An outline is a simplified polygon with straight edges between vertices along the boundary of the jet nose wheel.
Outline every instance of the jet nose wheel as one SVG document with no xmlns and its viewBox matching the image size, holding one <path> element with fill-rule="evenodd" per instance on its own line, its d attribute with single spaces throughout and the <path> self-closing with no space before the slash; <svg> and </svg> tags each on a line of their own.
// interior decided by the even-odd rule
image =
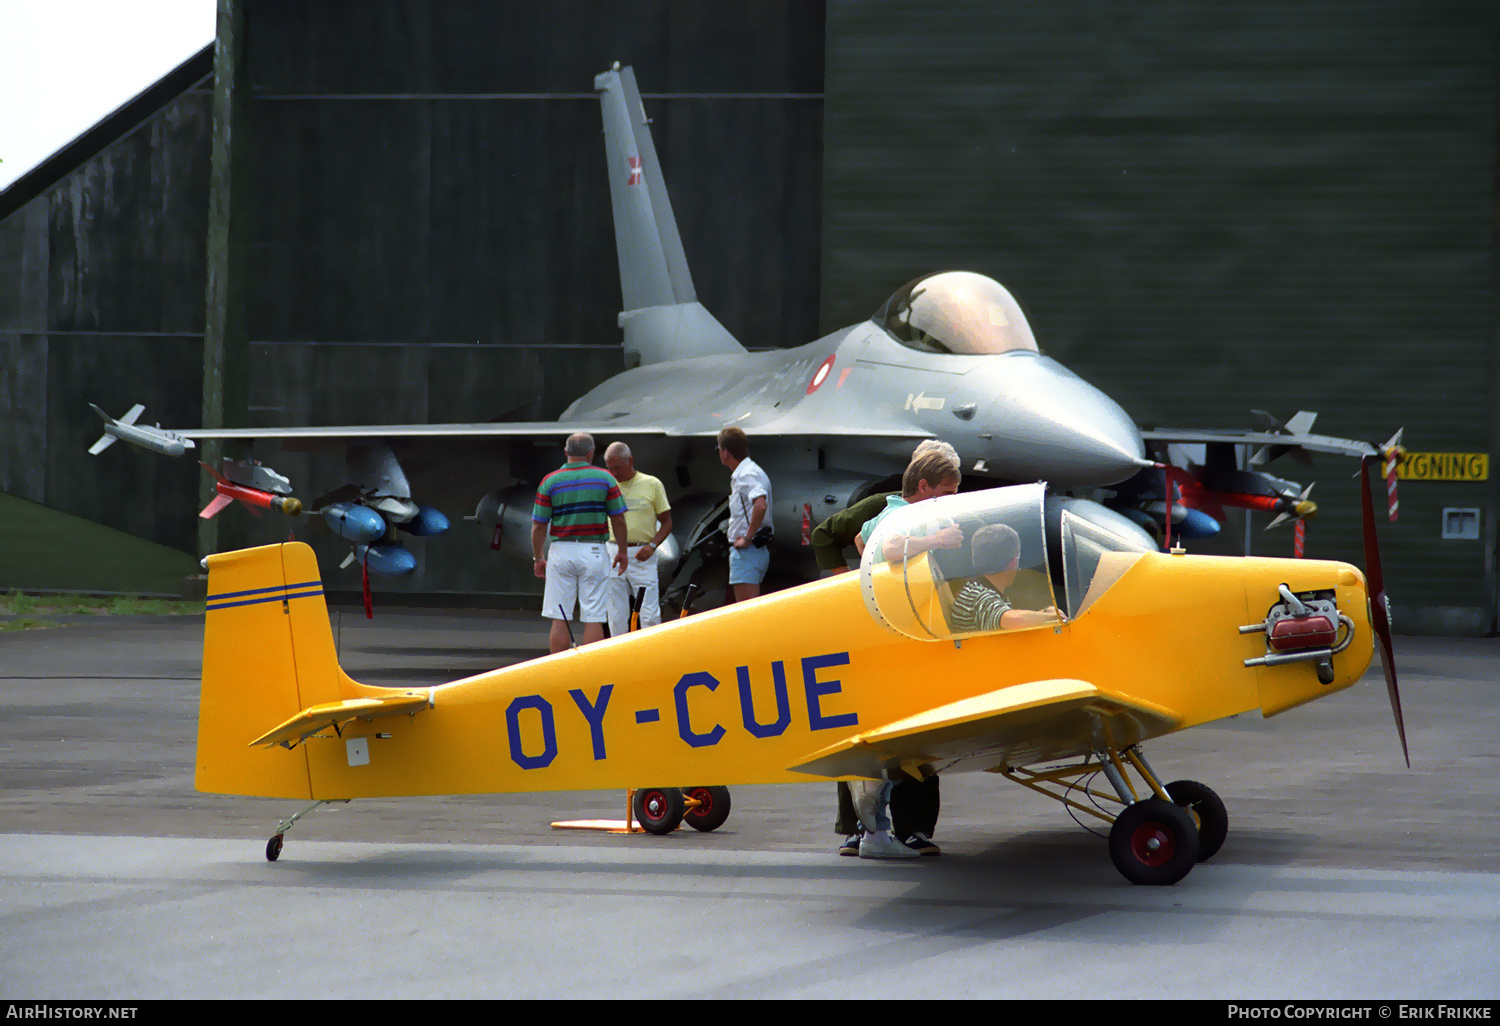
<svg viewBox="0 0 1500 1026">
<path fill-rule="evenodd" d="M 669 834 L 682 823 L 686 804 L 682 791 L 677 788 L 644 788 L 636 791 L 634 799 L 634 814 L 636 819 L 646 831 L 659 835 Z"/>
<path fill-rule="evenodd" d="M 1185 877 L 1198 859 L 1199 845 L 1197 828 L 1188 812 L 1174 803 L 1158 798 L 1150 798 L 1127 806 L 1114 821 L 1109 838 L 1109 851 L 1116 868 L 1132 883 L 1150 885 L 1171 885 Z"/>
</svg>

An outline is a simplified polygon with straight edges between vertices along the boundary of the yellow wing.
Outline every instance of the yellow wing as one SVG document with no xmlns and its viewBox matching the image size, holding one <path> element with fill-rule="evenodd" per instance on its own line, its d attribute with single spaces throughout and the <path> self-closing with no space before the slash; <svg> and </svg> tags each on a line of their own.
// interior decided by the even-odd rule
<svg viewBox="0 0 1500 1026">
<path fill-rule="evenodd" d="M 1136 698 L 1107 694 L 1082 680 L 1052 679 L 1014 685 L 938 707 L 860 733 L 815 753 L 789 769 L 826 777 L 879 777 L 884 772 L 902 768 L 913 773 L 924 764 L 980 763 L 976 768 L 1019 766 L 1074 757 L 1108 747 L 1122 748 L 1175 729 L 1183 720 L 1177 712 Z"/>
<path fill-rule="evenodd" d="M 432 706 L 433 698 L 431 691 L 417 693 L 404 693 L 385 698 L 359 698 L 315 705 L 303 710 L 250 743 L 251 747 L 281 745 L 289 749 L 294 745 L 328 726 L 336 726 L 358 719 L 370 720 L 375 718 L 400 714 L 414 714 Z"/>
</svg>

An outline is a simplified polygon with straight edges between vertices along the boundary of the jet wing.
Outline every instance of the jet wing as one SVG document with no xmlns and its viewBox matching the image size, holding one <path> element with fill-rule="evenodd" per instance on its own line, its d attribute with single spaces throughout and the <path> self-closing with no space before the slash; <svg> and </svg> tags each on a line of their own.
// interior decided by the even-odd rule
<svg viewBox="0 0 1500 1026">
<path fill-rule="evenodd" d="M 198 439 L 345 439 L 360 438 L 381 439 L 404 438 L 536 438 L 559 439 L 577 430 L 599 435 L 666 436 L 674 433 L 663 427 L 651 424 L 630 424 L 612 420 L 598 422 L 572 421 L 382 425 L 189 429 L 175 432 L 183 437 Z"/>
<path fill-rule="evenodd" d="M 884 772 L 903 767 L 911 771 L 924 764 L 978 763 L 980 769 L 1021 766 L 1082 755 L 1106 746 L 1123 747 L 1176 728 L 1183 720 L 1177 712 L 1137 698 L 1109 694 L 1079 679 L 1051 679 L 1015 685 L 934 708 L 858 734 L 817 752 L 789 769 L 825 777 L 880 777 Z"/>
<path fill-rule="evenodd" d="M 1355 457 L 1378 454 L 1378 448 L 1367 442 L 1330 436 L 1303 433 L 1215 430 L 1174 429 L 1158 429 L 1140 432 L 1145 442 L 1163 442 L 1171 444 L 1195 444 L 1220 443 L 1305 449 L 1309 451 Z"/>
<path fill-rule="evenodd" d="M 597 437 L 651 437 L 714 438 L 726 422 L 714 426 L 671 428 L 655 423 L 642 424 L 621 418 L 601 421 L 576 420 L 536 422 L 424 424 L 190 429 L 175 430 L 174 434 L 191 439 L 406 439 L 442 438 L 559 439 L 575 431 L 585 431 Z M 756 437 L 793 436 L 800 438 L 842 438 L 920 440 L 934 436 L 932 432 L 918 427 L 851 427 L 835 424 L 810 425 L 800 421 L 783 424 L 774 423 L 756 424 L 751 433 Z"/>
<path fill-rule="evenodd" d="M 317 705 L 305 709 L 249 743 L 250 747 L 280 745 L 289 749 L 319 731 L 330 726 L 340 729 L 341 725 L 359 719 L 367 720 L 401 714 L 413 715 L 432 706 L 433 698 L 431 691 L 408 692 L 384 698 L 361 698 Z"/>
</svg>

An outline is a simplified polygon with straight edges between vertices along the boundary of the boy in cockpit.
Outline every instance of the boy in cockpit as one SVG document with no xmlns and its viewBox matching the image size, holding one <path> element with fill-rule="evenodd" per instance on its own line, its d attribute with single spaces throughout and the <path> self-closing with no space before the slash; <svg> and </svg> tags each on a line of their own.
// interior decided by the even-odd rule
<svg viewBox="0 0 1500 1026">
<path fill-rule="evenodd" d="M 1018 534 L 1005 524 L 991 524 L 977 530 L 972 539 L 972 557 L 976 576 L 967 582 L 955 598 L 950 613 L 950 625 L 955 633 L 985 632 L 1021 629 L 1057 622 L 1061 617 L 1053 605 L 1037 610 L 1013 609 L 1006 593 L 1014 581 L 1019 565 L 1021 547 Z"/>
</svg>

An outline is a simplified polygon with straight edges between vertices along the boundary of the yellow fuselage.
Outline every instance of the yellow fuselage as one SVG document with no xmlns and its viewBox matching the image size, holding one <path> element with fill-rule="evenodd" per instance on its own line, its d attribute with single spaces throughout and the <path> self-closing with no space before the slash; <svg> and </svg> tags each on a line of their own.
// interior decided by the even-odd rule
<svg viewBox="0 0 1500 1026">
<path fill-rule="evenodd" d="M 200 790 L 322 799 L 386 796 L 769 783 L 812 780 L 786 768 L 843 738 L 966 697 L 1036 680 L 1070 677 L 1177 713 L 1180 729 L 1260 707 L 1269 715 L 1349 686 L 1364 673 L 1373 654 L 1364 579 L 1350 566 L 1331 562 L 1146 554 L 1071 623 L 951 641 L 921 642 L 899 637 L 870 618 L 862 601 L 857 573 L 842 575 L 614 639 L 439 686 L 430 709 L 326 730 L 291 748 L 247 748 L 249 741 L 314 702 L 391 694 L 349 680 L 336 665 L 321 597 L 209 614 L 197 784 Z M 1244 660 L 1265 653 L 1264 635 L 1239 633 L 1240 625 L 1262 622 L 1282 583 L 1296 592 L 1336 588 L 1339 609 L 1356 623 L 1354 641 L 1334 659 L 1335 680 L 1321 685 L 1311 663 L 1245 668 Z M 291 631 L 296 684 L 279 678 L 273 647 L 218 636 Z M 249 591 L 256 563 L 213 558 L 212 593 Z M 348 741 L 366 737 L 368 761 L 350 758 Z M 289 564 L 284 584 L 307 572 Z"/>
</svg>

